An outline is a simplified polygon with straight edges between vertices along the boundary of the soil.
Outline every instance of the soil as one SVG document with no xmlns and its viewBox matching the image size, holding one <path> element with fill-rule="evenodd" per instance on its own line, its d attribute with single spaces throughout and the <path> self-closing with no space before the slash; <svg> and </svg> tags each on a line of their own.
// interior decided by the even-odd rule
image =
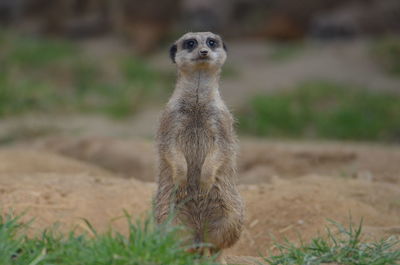
<svg viewBox="0 0 400 265">
<path fill-rule="evenodd" d="M 246 264 L 257 264 L 251 256 L 267 255 L 274 251 L 273 242 L 287 238 L 296 242 L 305 241 L 324 233 L 325 228 L 332 225 L 330 219 L 346 225 L 351 222 L 357 224 L 363 219 L 365 240 L 370 240 L 400 234 L 400 148 L 357 144 L 276 142 L 246 139 L 241 142 L 242 147 L 239 162 L 239 189 L 246 203 L 246 223 L 240 241 L 226 253 L 238 257 L 229 257 L 230 262 Z M 91 233 L 84 220 L 89 220 L 98 231 L 105 231 L 111 227 L 122 232 L 126 229 L 124 210 L 135 218 L 145 218 L 150 213 L 152 196 L 155 190 L 155 156 L 152 142 L 142 140 L 118 140 L 103 137 L 89 138 L 64 137 L 46 138 L 0 150 L 0 198 L 3 211 L 25 212 L 25 220 L 35 218 L 31 231 L 32 235 L 57 222 L 64 231 L 73 228 Z"/>
</svg>

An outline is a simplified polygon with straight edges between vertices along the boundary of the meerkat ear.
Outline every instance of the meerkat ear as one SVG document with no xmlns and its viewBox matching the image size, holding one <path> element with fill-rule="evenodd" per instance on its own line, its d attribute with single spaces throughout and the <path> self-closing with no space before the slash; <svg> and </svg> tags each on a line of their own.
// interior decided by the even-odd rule
<svg viewBox="0 0 400 265">
<path fill-rule="evenodd" d="M 175 58 L 175 57 L 177 50 L 177 45 L 175 44 L 173 44 L 170 49 L 169 51 L 169 55 L 173 63 L 176 63 Z"/>
<path fill-rule="evenodd" d="M 224 41 L 223 43 L 223 48 L 227 53 L 227 47 Z"/>
</svg>

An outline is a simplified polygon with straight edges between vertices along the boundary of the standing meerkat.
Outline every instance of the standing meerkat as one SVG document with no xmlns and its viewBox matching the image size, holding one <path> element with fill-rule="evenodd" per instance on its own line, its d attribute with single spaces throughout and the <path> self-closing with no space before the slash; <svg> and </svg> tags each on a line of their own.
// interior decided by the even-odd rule
<svg viewBox="0 0 400 265">
<path fill-rule="evenodd" d="M 155 199 L 155 216 L 158 223 L 165 222 L 173 210 L 173 223 L 180 225 L 184 225 L 189 233 L 191 242 L 196 245 L 208 245 L 212 247 L 198 247 L 194 250 L 204 255 L 213 255 L 218 253 L 218 258 L 221 263 L 225 263 L 221 254 L 222 250 L 231 246 L 238 240 L 242 229 L 244 205 L 235 185 L 236 171 L 236 158 L 237 140 L 233 127 L 234 119 L 219 95 L 219 79 L 222 66 L 226 59 L 226 48 L 221 38 L 217 35 L 210 32 L 199 32 L 184 34 L 170 49 L 170 57 L 177 66 L 177 83 L 172 96 L 168 102 L 161 118 L 157 136 L 157 143 L 159 158 L 158 190 Z"/>
</svg>

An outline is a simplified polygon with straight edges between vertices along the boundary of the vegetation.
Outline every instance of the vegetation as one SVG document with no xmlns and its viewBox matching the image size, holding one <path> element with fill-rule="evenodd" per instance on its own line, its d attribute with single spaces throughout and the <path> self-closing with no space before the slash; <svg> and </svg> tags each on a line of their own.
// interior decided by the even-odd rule
<svg viewBox="0 0 400 265">
<path fill-rule="evenodd" d="M 154 265 L 188 265 L 192 264 L 201 265 L 217 265 L 212 260 L 195 256 L 186 252 L 181 242 L 178 238 L 179 228 L 168 226 L 156 226 L 150 221 L 133 223 L 127 215 L 129 231 L 126 235 L 110 231 L 106 233 L 100 234 L 87 222 L 88 227 L 93 235 L 79 234 L 72 230 L 67 236 L 57 232 L 55 228 L 49 229 L 34 237 L 29 237 L 25 234 L 30 224 L 21 223 L 20 217 L 14 217 L 8 216 L 0 216 L 0 265 L 63 265 L 83 264 L 88 265 L 141 265 L 145 264 Z M 328 229 L 327 236 L 313 239 L 311 243 L 298 246 L 292 243 L 276 244 L 276 248 L 280 251 L 280 255 L 274 255 L 263 259 L 271 265 L 318 264 L 335 262 L 347 265 L 389 265 L 400 264 L 400 252 L 397 245 L 399 241 L 392 238 L 370 243 L 364 243 L 360 241 L 362 228 L 361 223 L 357 228 L 350 225 L 348 230 L 339 224 L 334 223 L 340 232 L 337 234 Z"/>
<path fill-rule="evenodd" d="M 259 95 L 251 99 L 247 108 L 241 110 L 239 114 L 239 127 L 242 133 L 253 135 L 297 138 L 301 137 L 337 139 L 392 141 L 399 141 L 400 133 L 400 95 L 381 92 L 377 93 L 370 91 L 328 82 L 309 82 L 301 85 L 295 89 Z"/>
<path fill-rule="evenodd" d="M 392 74 L 399 76 L 400 74 L 400 37 L 396 37 L 387 37 L 379 40 L 375 42 L 372 49 L 372 53 L 380 65 Z"/>
<path fill-rule="evenodd" d="M 164 84 L 173 84 L 171 74 L 154 71 L 143 61 L 133 56 L 116 56 L 110 59 L 95 58 L 86 53 L 76 44 L 63 40 L 36 39 L 32 37 L 23 37 L 6 32 L 0 30 L 0 117 L 28 112 L 72 112 L 77 111 L 102 112 L 115 117 L 123 117 L 132 114 L 145 103 L 156 100 L 169 91 L 169 87 Z"/>
<path fill-rule="evenodd" d="M 34 237 L 26 237 L 27 224 L 23 224 L 18 217 L 5 216 L 0 218 L 0 265 L 76 265 L 80 264 L 89 265 L 167 265 L 187 265 L 191 264 L 206 265 L 212 265 L 216 263 L 204 258 L 200 259 L 192 254 L 187 253 L 177 238 L 178 228 L 166 226 L 155 226 L 151 221 L 132 223 L 131 218 L 127 217 L 129 228 L 129 232 L 127 236 L 114 232 L 98 234 L 89 223 L 87 223 L 94 236 L 89 236 L 85 234 L 78 234 L 73 231 L 67 235 L 63 235 L 52 229 L 44 231 L 41 235 Z"/>
<path fill-rule="evenodd" d="M 337 223 L 333 222 L 340 234 L 335 234 L 328 228 L 326 237 L 320 237 L 313 239 L 310 243 L 297 246 L 289 242 L 275 245 L 281 254 L 264 259 L 271 265 L 290 265 L 305 264 L 310 265 L 329 264 L 358 265 L 391 265 L 400 264 L 400 258 L 399 241 L 393 237 L 370 243 L 364 243 L 361 241 L 362 231 L 362 222 L 357 228 L 350 224 L 348 229 Z"/>
</svg>

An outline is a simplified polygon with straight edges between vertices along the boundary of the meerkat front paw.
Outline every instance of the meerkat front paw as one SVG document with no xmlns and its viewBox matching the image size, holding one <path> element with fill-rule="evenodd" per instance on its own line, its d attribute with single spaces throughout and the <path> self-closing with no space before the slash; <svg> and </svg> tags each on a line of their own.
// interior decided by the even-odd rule
<svg viewBox="0 0 400 265">
<path fill-rule="evenodd" d="M 201 189 L 202 189 L 208 192 L 213 186 L 216 180 L 215 171 L 212 167 L 204 166 L 203 167 L 201 173 L 200 179 L 200 183 Z"/>
<path fill-rule="evenodd" d="M 182 186 L 186 184 L 187 180 L 187 167 L 186 163 L 182 163 L 180 164 L 176 164 L 173 168 L 173 172 L 172 176 L 174 184 L 178 186 Z"/>
</svg>

